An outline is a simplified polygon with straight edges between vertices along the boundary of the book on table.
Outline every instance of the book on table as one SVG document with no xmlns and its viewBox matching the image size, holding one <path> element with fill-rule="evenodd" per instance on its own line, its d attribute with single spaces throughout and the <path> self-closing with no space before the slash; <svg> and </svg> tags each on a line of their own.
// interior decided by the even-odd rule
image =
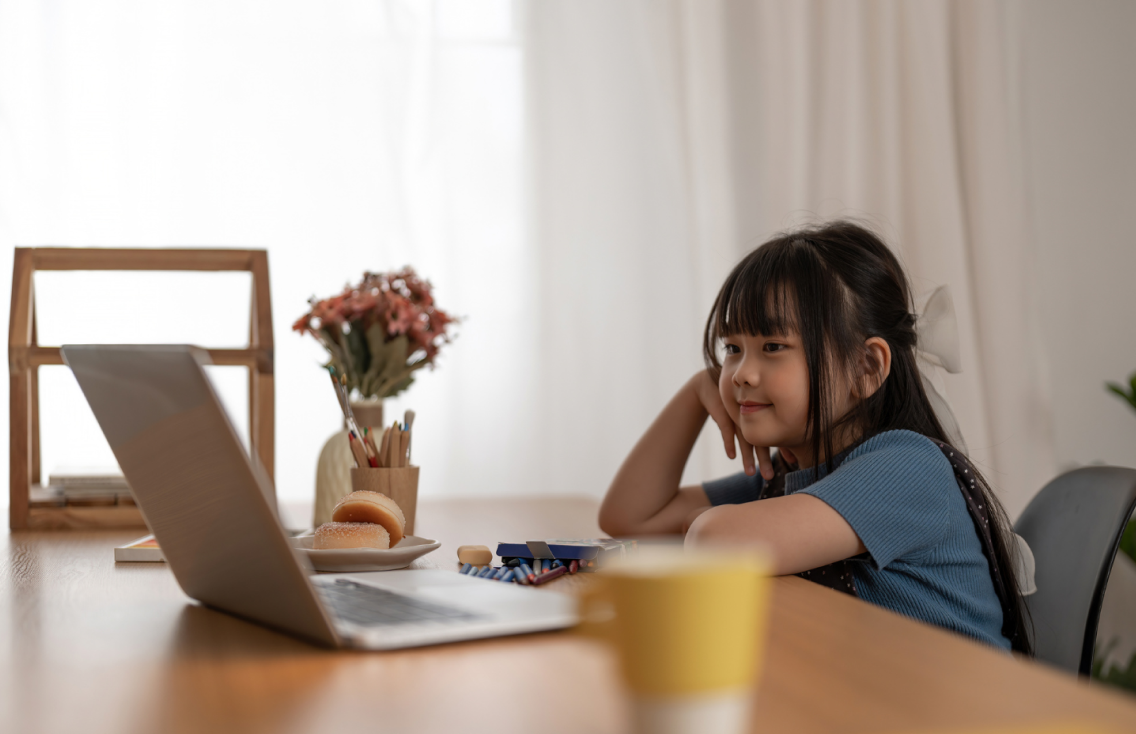
<svg viewBox="0 0 1136 734">
<path fill-rule="evenodd" d="M 154 536 L 147 535 L 123 546 L 114 547 L 115 562 L 164 562 L 165 558 Z"/>
<path fill-rule="evenodd" d="M 130 488 L 121 472 L 113 469 L 77 467 L 65 467 L 52 472 L 48 478 L 48 486 L 58 488 L 64 499 L 71 501 L 91 501 L 104 500 L 113 502 L 122 499 L 132 500 Z"/>
</svg>

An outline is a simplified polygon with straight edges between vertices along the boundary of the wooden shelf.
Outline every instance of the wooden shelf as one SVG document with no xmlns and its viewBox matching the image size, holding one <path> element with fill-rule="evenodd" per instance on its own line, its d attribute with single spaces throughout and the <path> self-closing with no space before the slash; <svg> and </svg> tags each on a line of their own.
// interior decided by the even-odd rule
<svg viewBox="0 0 1136 734">
<path fill-rule="evenodd" d="M 27 520 L 23 529 L 56 530 L 67 529 L 115 529 L 136 528 L 144 531 L 147 527 L 139 508 L 132 505 L 91 506 L 63 506 L 43 507 L 33 505 L 27 508 Z"/>
<path fill-rule="evenodd" d="M 29 487 L 28 529 L 50 529 L 147 528 L 142 516 L 131 497 L 106 500 L 87 500 L 68 503 L 58 487 L 37 485 Z"/>
<path fill-rule="evenodd" d="M 63 248 L 15 248 L 9 339 L 10 411 L 10 503 L 9 522 L 11 529 L 122 528 L 145 528 L 142 516 L 132 500 L 102 503 L 97 501 L 67 502 L 58 493 L 41 486 L 38 367 L 63 364 L 60 347 L 38 345 L 35 310 L 34 273 L 38 270 L 65 271 L 245 271 L 252 274 L 252 291 L 248 349 L 207 349 L 214 364 L 247 367 L 249 374 L 249 425 L 251 450 L 272 480 L 274 470 L 274 379 L 272 323 L 267 254 L 264 250 L 191 249 Z"/>
</svg>

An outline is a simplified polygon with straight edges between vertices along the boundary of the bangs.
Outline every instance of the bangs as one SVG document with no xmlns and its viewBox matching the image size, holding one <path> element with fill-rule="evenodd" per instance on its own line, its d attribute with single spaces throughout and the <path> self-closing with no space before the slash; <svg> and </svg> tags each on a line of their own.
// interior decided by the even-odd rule
<svg viewBox="0 0 1136 734">
<path fill-rule="evenodd" d="M 794 269 L 790 261 L 794 260 L 787 248 L 763 248 L 734 271 L 723 285 L 711 316 L 712 338 L 717 339 L 733 334 L 780 336 L 801 331 L 797 294 L 805 291 L 791 274 Z"/>
<path fill-rule="evenodd" d="M 720 338 L 734 334 L 781 336 L 798 331 L 797 307 L 792 287 L 784 281 L 762 284 L 738 281 L 727 294 L 723 292 L 716 315 L 715 337 Z"/>
</svg>

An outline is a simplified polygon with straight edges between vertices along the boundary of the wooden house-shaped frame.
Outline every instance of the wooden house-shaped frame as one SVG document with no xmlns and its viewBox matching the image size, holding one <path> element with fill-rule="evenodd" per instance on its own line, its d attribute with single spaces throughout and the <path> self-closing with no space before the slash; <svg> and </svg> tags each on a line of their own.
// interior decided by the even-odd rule
<svg viewBox="0 0 1136 734">
<path fill-rule="evenodd" d="M 248 347 L 243 349 L 207 349 L 214 364 L 249 368 L 249 412 L 250 448 L 272 479 L 274 464 L 274 395 L 272 322 L 267 254 L 264 250 L 51 248 L 15 248 L 9 339 L 10 406 L 10 527 L 14 529 L 145 527 L 143 518 L 135 505 L 126 503 L 98 506 L 72 506 L 41 487 L 38 367 L 45 365 L 63 365 L 60 347 L 38 345 L 35 312 L 34 272 L 40 271 L 244 271 L 252 273 L 252 297 Z"/>
</svg>

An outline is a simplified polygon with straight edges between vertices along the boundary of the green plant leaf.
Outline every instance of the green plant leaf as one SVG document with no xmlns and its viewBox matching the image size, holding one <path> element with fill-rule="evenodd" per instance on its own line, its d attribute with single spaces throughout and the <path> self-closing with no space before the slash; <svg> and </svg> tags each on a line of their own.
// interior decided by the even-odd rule
<svg viewBox="0 0 1136 734">
<path fill-rule="evenodd" d="M 1134 409 L 1136 409 L 1136 391 L 1130 392 L 1125 390 L 1121 385 L 1111 382 L 1106 383 L 1106 388 L 1126 401 Z"/>
<path fill-rule="evenodd" d="M 1103 671 L 1103 663 L 1104 659 L 1115 645 L 1113 639 L 1100 655 L 1100 665 L 1095 662 L 1096 655 L 1094 655 L 1093 672 L 1093 677 L 1107 684 L 1119 687 L 1131 692 L 1136 690 L 1136 653 L 1132 654 L 1126 667 L 1122 668 L 1113 663 L 1107 671 Z"/>
<path fill-rule="evenodd" d="M 1136 563 L 1136 519 L 1128 523 L 1123 531 L 1119 545 L 1119 550 L 1129 556 Z"/>
</svg>

